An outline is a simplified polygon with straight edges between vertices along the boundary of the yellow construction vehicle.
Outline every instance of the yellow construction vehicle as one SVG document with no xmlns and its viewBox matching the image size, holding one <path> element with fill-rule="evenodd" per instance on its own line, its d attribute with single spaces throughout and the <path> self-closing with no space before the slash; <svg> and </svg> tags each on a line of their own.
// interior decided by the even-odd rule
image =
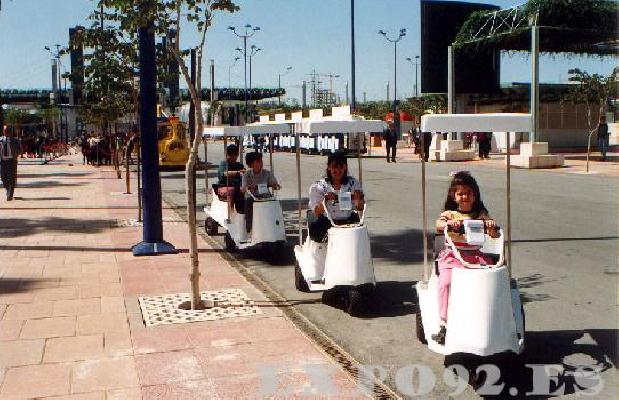
<svg viewBox="0 0 619 400">
<path fill-rule="evenodd" d="M 180 168 L 185 166 L 189 157 L 189 150 L 187 141 L 185 125 L 176 117 L 172 116 L 170 117 L 163 117 L 158 119 L 157 127 L 158 137 L 158 145 L 159 163 L 160 167 L 171 168 L 176 167 Z"/>
</svg>

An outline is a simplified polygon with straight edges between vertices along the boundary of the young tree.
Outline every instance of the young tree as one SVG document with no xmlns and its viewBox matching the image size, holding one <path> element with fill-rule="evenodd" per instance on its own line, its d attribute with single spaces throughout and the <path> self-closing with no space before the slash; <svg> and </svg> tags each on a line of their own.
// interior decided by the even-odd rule
<svg viewBox="0 0 619 400">
<path fill-rule="evenodd" d="M 167 37 L 167 47 L 169 52 L 177 61 L 188 88 L 195 110 L 196 125 L 197 133 L 191 146 L 189 158 L 185 168 L 188 224 L 190 243 L 191 281 L 192 293 L 191 308 L 196 309 L 204 307 L 200 298 L 199 283 L 199 264 L 197 244 L 196 216 L 194 198 L 194 194 L 196 190 L 195 181 L 192 177 L 195 172 L 198 150 L 204 125 L 204 118 L 201 105 L 201 68 L 208 29 L 212 26 L 215 15 L 220 12 L 236 12 L 239 8 L 234 1 L 230 0 L 99 0 L 99 4 L 107 8 L 111 19 L 117 23 L 120 29 L 129 34 L 135 36 L 138 27 L 145 26 L 148 21 L 154 21 L 156 33 Z M 197 55 L 197 62 L 196 81 L 195 86 L 191 81 L 190 73 L 183 57 L 186 53 L 180 50 L 179 46 L 180 40 L 181 23 L 200 33 L 200 38 L 195 47 Z"/>
<path fill-rule="evenodd" d="M 102 132 L 106 132 L 109 125 L 123 116 L 132 112 L 134 107 L 134 102 L 132 97 L 133 89 L 133 80 L 136 75 L 135 66 L 137 62 L 137 48 L 128 35 L 112 24 L 104 28 L 98 20 L 107 16 L 99 10 L 92 13 L 89 18 L 93 21 L 91 27 L 78 32 L 70 46 L 85 48 L 84 58 L 84 91 L 85 95 L 79 113 L 85 121 L 99 126 Z"/>
<path fill-rule="evenodd" d="M 619 71 L 617 67 L 609 76 L 604 76 L 597 74 L 591 75 L 585 71 L 576 68 L 568 71 L 572 75 L 568 80 L 579 83 L 571 88 L 566 99 L 578 105 L 584 103 L 587 109 L 588 137 L 586 171 L 589 172 L 589 161 L 591 145 L 591 137 L 594 132 L 592 117 L 592 107 L 597 106 L 599 116 L 604 115 L 609 98 L 617 93 L 617 75 Z"/>
</svg>

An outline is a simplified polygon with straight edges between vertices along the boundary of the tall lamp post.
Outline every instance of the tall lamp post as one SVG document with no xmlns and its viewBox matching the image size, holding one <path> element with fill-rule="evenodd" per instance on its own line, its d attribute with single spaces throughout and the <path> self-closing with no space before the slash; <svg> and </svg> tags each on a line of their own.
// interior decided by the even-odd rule
<svg viewBox="0 0 619 400">
<path fill-rule="evenodd" d="M 55 44 L 56 52 L 54 53 L 48 45 L 43 48 L 48 51 L 55 62 L 56 63 L 52 63 L 52 89 L 57 86 L 57 92 L 55 91 L 54 95 L 55 101 L 59 108 L 60 112 L 60 124 L 59 128 L 60 130 L 59 134 L 61 141 L 64 135 L 63 132 L 63 114 L 61 104 L 62 87 L 61 84 L 61 72 L 60 70 L 61 66 L 60 57 L 65 53 L 66 49 L 62 49 L 62 46 L 59 44 Z"/>
<path fill-rule="evenodd" d="M 415 79 L 414 94 L 416 99 L 418 96 L 418 69 L 420 56 L 416 55 L 414 63 L 412 58 L 408 57 L 405 59 L 409 62 L 414 66 L 415 70 Z"/>
<path fill-rule="evenodd" d="M 281 104 L 281 77 L 287 75 L 290 71 L 292 68 L 291 66 L 287 66 L 284 73 L 278 73 L 278 106 L 282 105 Z"/>
<path fill-rule="evenodd" d="M 247 39 L 252 37 L 256 32 L 260 30 L 259 26 L 254 27 L 247 23 L 244 27 L 244 34 L 238 33 L 235 27 L 229 25 L 228 29 L 232 31 L 236 36 L 243 39 L 243 45 L 244 67 L 244 92 L 245 114 L 245 124 L 247 121 L 248 104 L 247 89 Z"/>
<path fill-rule="evenodd" d="M 235 57 L 233 62 L 229 65 L 228 70 L 228 88 L 230 91 L 231 87 L 231 69 L 236 63 L 240 58 L 239 56 Z"/>
<path fill-rule="evenodd" d="M 177 252 L 173 245 L 163 240 L 162 207 L 161 185 L 159 172 L 157 144 L 157 119 L 156 115 L 157 105 L 157 81 L 155 36 L 154 17 L 148 19 L 138 30 L 139 66 L 139 104 L 141 163 L 143 223 L 142 231 L 143 235 L 142 241 L 132 247 L 133 256 L 147 256 Z M 145 0 L 140 3 L 140 8 L 146 11 L 155 7 L 155 0 Z"/>
<path fill-rule="evenodd" d="M 393 112 L 393 116 L 394 126 L 397 132 L 399 132 L 399 118 L 396 117 L 397 111 L 397 44 L 406 34 L 406 28 L 401 28 L 397 37 L 398 38 L 390 38 L 385 30 L 379 30 L 378 34 L 382 35 L 387 41 L 394 44 L 394 91 Z"/>
<path fill-rule="evenodd" d="M 255 55 L 260 51 L 262 51 L 262 49 L 252 44 L 251 49 L 249 56 L 249 86 L 250 96 L 251 98 L 252 82 L 252 60 Z"/>
</svg>

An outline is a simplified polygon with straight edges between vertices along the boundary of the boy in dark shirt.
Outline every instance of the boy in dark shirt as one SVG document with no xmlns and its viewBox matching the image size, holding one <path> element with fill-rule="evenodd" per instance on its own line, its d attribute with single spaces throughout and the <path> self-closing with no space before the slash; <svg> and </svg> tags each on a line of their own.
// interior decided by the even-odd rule
<svg viewBox="0 0 619 400">
<path fill-rule="evenodd" d="M 239 156 L 239 149 L 237 145 L 232 144 L 227 146 L 226 151 L 226 159 L 219 164 L 218 171 L 218 177 L 219 179 L 217 193 L 220 196 L 226 196 L 227 198 L 229 210 L 230 209 L 237 198 L 240 198 L 239 191 L 241 184 L 241 175 L 244 171 L 243 165 L 237 161 Z M 242 210 L 243 207 L 237 207 L 237 210 Z"/>
</svg>

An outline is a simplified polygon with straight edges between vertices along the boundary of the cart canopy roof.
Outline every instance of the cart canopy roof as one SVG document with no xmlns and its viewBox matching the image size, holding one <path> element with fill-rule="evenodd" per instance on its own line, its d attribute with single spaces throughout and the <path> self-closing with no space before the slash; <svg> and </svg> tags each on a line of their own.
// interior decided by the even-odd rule
<svg viewBox="0 0 619 400">
<path fill-rule="evenodd" d="M 290 125 L 282 122 L 271 121 L 269 122 L 257 123 L 251 124 L 241 127 L 244 132 L 249 135 L 254 134 L 283 134 L 290 133 L 291 130 Z"/>
<path fill-rule="evenodd" d="M 217 126 L 213 127 L 203 128 L 203 136 L 218 137 L 224 137 L 222 136 L 231 137 L 242 137 L 243 133 L 240 126 Z"/>
<path fill-rule="evenodd" d="M 421 130 L 424 132 L 530 132 L 532 129 L 532 118 L 531 114 L 512 113 L 489 113 L 487 114 L 441 114 L 423 115 L 421 118 Z"/>
<path fill-rule="evenodd" d="M 387 128 L 387 124 L 385 122 L 377 120 L 359 120 L 351 119 L 349 120 L 306 120 L 296 124 L 296 128 L 299 133 L 314 134 L 339 133 L 381 133 Z"/>
</svg>

